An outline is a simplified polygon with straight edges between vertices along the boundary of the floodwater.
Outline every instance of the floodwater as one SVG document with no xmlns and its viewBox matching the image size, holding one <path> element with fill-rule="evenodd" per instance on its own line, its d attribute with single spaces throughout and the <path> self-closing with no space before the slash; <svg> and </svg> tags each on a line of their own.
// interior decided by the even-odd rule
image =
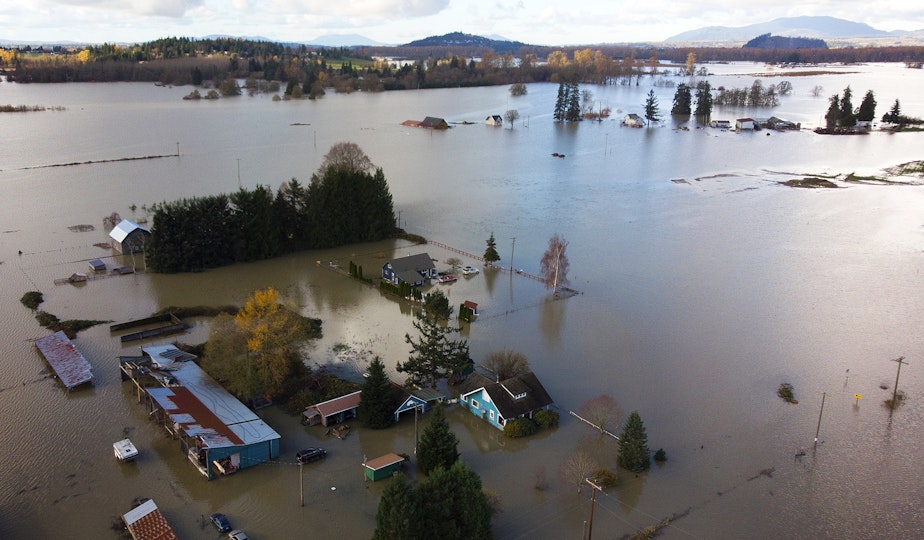
<svg viewBox="0 0 924 540">
<path fill-rule="evenodd" d="M 113 212 L 139 220 L 152 203 L 310 178 L 333 142 L 354 141 L 385 171 L 403 228 L 477 255 L 493 231 L 505 265 L 538 274 L 539 259 L 553 233 L 567 238 L 571 285 L 580 295 L 554 302 L 542 285 L 524 276 L 486 272 L 441 286 L 455 305 L 473 299 L 483 315 L 464 332 L 476 360 L 507 346 L 525 353 L 562 414 L 561 427 L 525 440 L 509 440 L 458 408 L 449 413 L 463 459 L 501 503 L 493 522 L 496 538 L 578 538 L 588 525 L 591 494 L 560 472 L 568 456 L 583 450 L 615 470 L 615 446 L 567 414 L 590 398 L 606 393 L 642 415 L 652 450 L 664 448 L 669 461 L 640 476 L 621 471 L 620 485 L 597 497 L 592 531 L 597 538 L 617 537 L 686 511 L 662 532 L 664 538 L 897 538 L 918 536 L 924 528 L 923 376 L 924 186 L 850 185 L 841 189 L 812 190 L 783 187 L 778 181 L 809 173 L 877 174 L 884 167 L 923 158 L 921 133 L 831 138 L 804 131 L 785 133 L 676 130 L 674 121 L 646 130 L 619 127 L 624 113 L 641 113 L 651 80 L 637 87 L 586 87 L 614 114 L 607 122 L 556 125 L 551 118 L 557 85 L 531 85 L 526 97 L 510 98 L 505 87 L 326 96 L 318 101 L 272 102 L 268 95 L 192 103 L 181 99 L 191 88 L 162 88 L 147 84 L 0 85 L 0 104 L 65 106 L 67 110 L 0 115 L 0 475 L 0 535 L 6 538 L 116 538 L 112 525 L 136 497 L 152 497 L 182 538 L 217 538 L 201 517 L 220 510 L 254 538 L 370 538 L 383 485 L 364 483 L 360 462 L 387 452 L 413 453 L 415 427 L 411 418 L 384 432 L 355 428 L 345 440 L 331 439 L 275 408 L 259 412 L 282 436 L 282 459 L 210 483 L 200 476 L 119 379 L 116 356 L 135 353 L 103 325 L 81 332 L 75 343 L 94 368 L 96 386 L 65 394 L 30 341 L 46 333 L 18 299 L 30 289 L 44 292 L 43 309 L 63 319 L 131 320 L 167 306 L 240 303 L 255 289 L 273 286 L 302 314 L 323 319 L 324 337 L 309 350 L 307 360 L 354 378 L 376 354 L 392 369 L 408 355 L 404 334 L 413 331 L 407 307 L 329 271 L 327 261 L 355 261 L 371 271 L 389 257 L 421 250 L 399 241 L 346 247 L 185 275 L 138 274 L 56 287 L 54 280 L 85 269 L 89 259 L 131 264 L 94 245 L 108 239 L 101 219 Z M 813 127 L 820 123 L 828 103 L 809 94 L 816 84 L 829 96 L 851 85 L 856 106 L 867 89 L 875 90 L 880 117 L 897 97 L 907 115 L 924 115 L 924 72 L 893 65 L 834 67 L 839 74 L 788 78 L 795 91 L 771 111 L 717 110 L 714 118 L 775 115 Z M 712 86 L 749 86 L 766 65 L 713 65 Z M 328 448 L 329 458 L 304 468 L 305 505 L 300 506 L 296 450 L 316 444 Z M 126 429 L 142 453 L 136 464 L 120 465 L 112 458 L 111 445 Z M 403 127 L 400 122 L 430 115 L 461 123 L 444 133 Z M 899 356 L 905 356 L 899 385 L 909 399 L 891 415 L 881 402 L 891 396 Z M 511 108 L 521 115 L 513 129 L 486 127 L 482 120 Z M 201 319 L 180 340 L 194 344 L 208 338 L 208 319 Z M 178 157 L 54 167 L 42 166 L 176 153 Z M 785 404 L 775 393 L 780 383 L 792 383 L 800 404 Z M 426 249 L 442 269 L 450 256 L 466 257 L 432 246 Z M 656 87 L 662 110 L 669 111 L 673 88 Z M 94 232 L 72 232 L 68 226 L 94 224 Z M 824 395 L 818 446 L 812 448 Z M 351 355 L 336 355 L 337 345 L 348 345 Z"/>
</svg>

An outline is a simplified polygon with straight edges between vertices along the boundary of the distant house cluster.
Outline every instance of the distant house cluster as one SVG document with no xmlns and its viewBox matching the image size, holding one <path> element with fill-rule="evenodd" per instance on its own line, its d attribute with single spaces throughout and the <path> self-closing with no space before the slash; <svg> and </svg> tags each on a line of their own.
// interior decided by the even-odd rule
<svg viewBox="0 0 924 540">
<path fill-rule="evenodd" d="M 406 120 L 401 124 L 408 127 L 426 128 L 428 129 L 443 130 L 448 129 L 449 127 L 448 123 L 442 118 L 427 116 L 422 121 L 412 120 Z"/>
</svg>

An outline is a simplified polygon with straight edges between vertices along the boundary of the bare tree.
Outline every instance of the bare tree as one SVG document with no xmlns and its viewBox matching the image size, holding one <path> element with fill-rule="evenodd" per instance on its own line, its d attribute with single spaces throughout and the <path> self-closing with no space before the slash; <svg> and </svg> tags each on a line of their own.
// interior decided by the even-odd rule
<svg viewBox="0 0 924 540">
<path fill-rule="evenodd" d="M 343 169 L 349 172 L 367 172 L 375 167 L 369 158 L 356 143 L 348 142 L 339 142 L 334 144 L 326 155 L 323 162 L 318 171 L 318 177 L 322 176 L 328 169 L 335 168 Z"/>
<path fill-rule="evenodd" d="M 559 287 L 568 285 L 567 273 L 569 269 L 570 264 L 565 252 L 569 243 L 562 237 L 556 234 L 549 241 L 549 247 L 543 255 L 540 264 L 540 275 L 543 279 L 547 287 L 553 290 L 553 293 L 557 293 Z"/>
<path fill-rule="evenodd" d="M 482 365 L 486 369 L 494 373 L 498 380 L 504 380 L 514 376 L 529 372 L 529 365 L 526 356 L 520 352 L 509 348 L 500 351 L 495 351 L 488 355 Z"/>
<path fill-rule="evenodd" d="M 822 86 L 820 85 L 815 85 L 811 90 L 810 92 L 813 97 L 818 97 L 822 94 L 824 90 Z"/>
<path fill-rule="evenodd" d="M 462 260 L 456 257 L 448 257 L 445 262 L 446 262 L 450 267 L 454 269 L 462 265 Z"/>
<path fill-rule="evenodd" d="M 510 109 L 505 112 L 504 119 L 510 126 L 512 130 L 514 127 L 514 123 L 520 116 L 518 110 L 514 109 Z"/>
<path fill-rule="evenodd" d="M 595 425 L 602 434 L 606 430 L 608 425 L 619 426 L 623 421 L 625 414 L 613 396 L 602 394 L 583 403 L 579 410 L 579 415 Z"/>
<path fill-rule="evenodd" d="M 573 482 L 579 494 L 585 482 L 585 479 L 589 477 L 593 471 L 599 468 L 599 464 L 592 454 L 586 450 L 578 449 L 568 455 L 562 465 L 561 472 L 563 478 L 569 482 Z"/>
</svg>

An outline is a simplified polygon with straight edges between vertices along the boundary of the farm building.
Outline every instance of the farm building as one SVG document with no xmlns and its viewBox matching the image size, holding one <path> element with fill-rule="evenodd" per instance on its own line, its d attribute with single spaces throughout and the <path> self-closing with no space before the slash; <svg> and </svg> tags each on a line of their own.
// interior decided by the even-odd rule
<svg viewBox="0 0 924 540">
<path fill-rule="evenodd" d="M 376 481 L 390 478 L 400 470 L 404 458 L 394 453 L 390 453 L 383 456 L 370 460 L 365 461 L 363 465 L 365 472 L 365 477 L 369 480 Z"/>
<path fill-rule="evenodd" d="M 438 273 L 432 260 L 428 253 L 421 253 L 391 260 L 384 264 L 382 270 L 382 279 L 399 286 L 402 282 L 408 283 L 412 286 L 420 286 L 426 283 L 431 279 L 437 277 Z"/>
<path fill-rule="evenodd" d="M 495 428 L 502 430 L 508 421 L 521 417 L 531 418 L 535 411 L 549 408 L 553 401 L 534 373 L 530 372 L 496 382 L 478 373 L 473 373 L 465 382 L 460 393 L 459 404 L 467 409 L 473 414 L 485 420 Z"/>
<path fill-rule="evenodd" d="M 151 233 L 133 221 L 124 219 L 110 231 L 111 244 L 114 249 L 124 254 L 143 252 L 150 238 Z"/>
<path fill-rule="evenodd" d="M 79 352 L 63 331 L 59 331 L 53 334 L 36 339 L 34 343 L 48 363 L 53 369 L 65 388 L 70 389 L 92 381 L 93 377 L 91 370 L 91 366 L 84 356 Z"/>
<path fill-rule="evenodd" d="M 141 379 L 154 383 L 144 388 L 151 412 L 180 443 L 189 460 L 205 476 L 211 480 L 279 457 L 281 437 L 251 410 L 229 393 L 193 362 L 196 357 L 170 345 L 142 348 L 143 357 L 121 361 L 122 369 L 141 389 Z"/>
<path fill-rule="evenodd" d="M 303 414 L 303 422 L 308 425 L 314 425 L 321 424 L 326 427 L 343 422 L 348 419 L 355 418 L 357 414 L 361 396 L 361 391 L 357 391 L 352 393 L 330 400 L 307 407 Z"/>
</svg>

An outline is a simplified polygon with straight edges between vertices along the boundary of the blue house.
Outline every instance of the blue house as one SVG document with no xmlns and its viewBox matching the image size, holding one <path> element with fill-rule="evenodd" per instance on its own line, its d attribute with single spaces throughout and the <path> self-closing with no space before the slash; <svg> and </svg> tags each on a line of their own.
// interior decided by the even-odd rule
<svg viewBox="0 0 924 540">
<path fill-rule="evenodd" d="M 535 411 L 548 408 L 554 402 L 532 371 L 498 382 L 475 372 L 467 378 L 460 393 L 459 403 L 473 414 L 483 419 L 496 428 L 502 431 L 508 421 L 522 417 L 531 418 Z"/>
<path fill-rule="evenodd" d="M 415 287 L 428 283 L 430 279 L 437 277 L 438 273 L 432 260 L 427 253 L 421 253 L 391 260 L 384 264 L 382 270 L 382 279 L 397 285 L 403 283 L 407 283 Z"/>
<path fill-rule="evenodd" d="M 401 388 L 399 396 L 402 401 L 395 411 L 395 421 L 398 422 L 402 413 L 418 410 L 422 413 L 429 411 L 434 406 L 445 401 L 445 396 L 438 391 L 430 388 L 413 389 L 409 390 Z"/>
</svg>

